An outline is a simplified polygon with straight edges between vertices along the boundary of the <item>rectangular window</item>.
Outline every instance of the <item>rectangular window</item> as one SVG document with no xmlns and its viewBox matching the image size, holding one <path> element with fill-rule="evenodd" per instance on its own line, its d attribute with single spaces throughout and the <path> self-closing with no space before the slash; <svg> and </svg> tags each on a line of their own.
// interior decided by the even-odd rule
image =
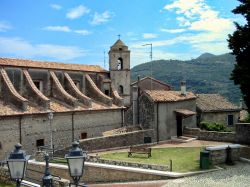
<svg viewBox="0 0 250 187">
<path fill-rule="evenodd" d="M 43 90 L 43 81 L 35 80 L 33 81 L 36 87 L 42 92 Z"/>
<path fill-rule="evenodd" d="M 228 115 L 227 120 L 228 126 L 233 126 L 234 122 L 234 116 L 232 115 Z"/>
<path fill-rule="evenodd" d="M 105 90 L 105 95 L 109 96 L 109 90 Z"/>
<path fill-rule="evenodd" d="M 82 133 L 81 134 L 81 139 L 86 139 L 87 138 L 87 134 L 88 133 L 84 132 Z"/>
<path fill-rule="evenodd" d="M 80 82 L 75 80 L 74 79 L 74 83 L 79 90 L 80 88 Z"/>
<path fill-rule="evenodd" d="M 44 139 L 40 139 L 36 140 L 36 145 L 37 147 L 44 146 Z"/>
<path fill-rule="evenodd" d="M 0 141 L 0 151 L 2 148 L 2 143 Z"/>
</svg>

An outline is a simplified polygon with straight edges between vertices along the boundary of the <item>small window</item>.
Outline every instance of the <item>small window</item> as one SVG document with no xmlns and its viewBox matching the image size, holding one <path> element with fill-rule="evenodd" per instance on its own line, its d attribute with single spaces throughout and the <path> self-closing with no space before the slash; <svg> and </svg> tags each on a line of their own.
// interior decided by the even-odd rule
<svg viewBox="0 0 250 187">
<path fill-rule="evenodd" d="M 2 143 L 0 141 L 0 151 L 2 148 Z"/>
<path fill-rule="evenodd" d="M 117 63 L 117 68 L 118 70 L 122 70 L 123 68 L 123 60 L 120 56 L 120 58 L 118 58 Z"/>
<path fill-rule="evenodd" d="M 74 83 L 79 90 L 80 88 L 80 82 L 78 81 L 74 81 Z"/>
<path fill-rule="evenodd" d="M 36 140 L 36 145 L 37 147 L 44 146 L 44 139 L 40 139 Z"/>
<path fill-rule="evenodd" d="M 36 81 L 33 81 L 36 87 L 41 91 L 43 91 L 43 82 L 38 80 L 34 80 Z"/>
<path fill-rule="evenodd" d="M 124 90 L 123 91 L 123 86 L 121 85 L 120 84 L 118 92 L 119 94 L 123 94 Z"/>
<path fill-rule="evenodd" d="M 88 133 L 84 132 L 82 133 L 81 134 L 81 139 L 86 139 L 87 138 L 87 134 Z"/>
<path fill-rule="evenodd" d="M 152 143 L 151 137 L 144 137 L 144 143 Z"/>
<path fill-rule="evenodd" d="M 232 115 L 228 115 L 227 121 L 228 125 L 229 126 L 233 126 L 234 122 L 234 116 Z"/>
<path fill-rule="evenodd" d="M 119 48 L 119 51 L 122 51 L 122 48 Z"/>
<path fill-rule="evenodd" d="M 109 96 L 109 90 L 105 90 L 104 93 L 105 91 L 105 95 Z"/>
</svg>

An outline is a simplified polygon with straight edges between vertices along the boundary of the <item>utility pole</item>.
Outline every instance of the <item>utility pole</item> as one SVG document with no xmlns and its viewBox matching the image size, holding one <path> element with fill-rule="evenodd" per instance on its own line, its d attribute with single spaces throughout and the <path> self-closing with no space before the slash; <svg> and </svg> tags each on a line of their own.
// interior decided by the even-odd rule
<svg viewBox="0 0 250 187">
<path fill-rule="evenodd" d="M 150 46 L 150 61 L 151 59 L 150 66 L 150 78 L 151 76 L 150 81 L 151 79 L 150 84 L 150 90 L 152 90 L 152 75 L 153 77 L 152 68 L 152 64 L 153 60 L 152 62 L 153 56 L 152 45 L 153 47 L 152 43 L 147 43 L 149 44 L 145 44 L 141 46 Z"/>
</svg>

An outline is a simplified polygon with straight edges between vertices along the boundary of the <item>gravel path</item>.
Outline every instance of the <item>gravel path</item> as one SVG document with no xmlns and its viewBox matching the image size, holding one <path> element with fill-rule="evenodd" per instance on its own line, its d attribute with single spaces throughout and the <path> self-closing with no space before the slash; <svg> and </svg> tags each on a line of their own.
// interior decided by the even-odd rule
<svg viewBox="0 0 250 187">
<path fill-rule="evenodd" d="M 240 162 L 233 166 L 225 166 L 226 168 L 225 170 L 221 170 L 216 172 L 213 172 L 195 176 L 172 180 L 168 180 L 164 186 L 163 184 L 164 187 L 168 186 L 175 187 L 250 187 L 250 164 Z"/>
</svg>

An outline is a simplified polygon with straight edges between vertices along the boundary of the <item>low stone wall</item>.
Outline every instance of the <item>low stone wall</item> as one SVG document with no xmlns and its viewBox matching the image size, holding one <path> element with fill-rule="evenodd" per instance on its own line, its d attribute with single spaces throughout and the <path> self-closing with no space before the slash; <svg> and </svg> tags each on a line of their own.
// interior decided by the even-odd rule
<svg viewBox="0 0 250 187">
<path fill-rule="evenodd" d="M 185 127 L 183 133 L 186 136 L 196 137 L 200 140 L 214 141 L 231 142 L 236 142 L 236 133 L 234 132 L 226 132 L 208 131 L 202 130 L 199 128 L 189 128 Z"/>
<path fill-rule="evenodd" d="M 206 147 L 205 150 L 209 151 L 210 154 L 209 157 L 211 164 L 215 165 L 218 164 L 222 164 L 226 163 L 227 156 L 228 152 L 228 147 L 230 147 L 231 160 L 234 161 L 238 161 L 240 157 L 240 152 L 241 146 L 237 144 L 234 144 L 230 145 L 224 145 L 218 146 Z"/>
<path fill-rule="evenodd" d="M 145 169 L 150 169 L 162 171 L 169 171 L 170 169 L 170 167 L 166 165 L 165 166 L 161 165 L 144 164 L 128 162 L 123 161 L 111 160 L 102 159 L 97 156 L 89 156 L 87 160 L 89 162 L 100 163 L 114 165 L 130 167 L 133 167 Z"/>
<path fill-rule="evenodd" d="M 248 147 L 244 146 L 243 148 L 242 146 L 240 153 L 240 157 L 247 158 L 245 159 L 250 159 L 250 147 Z"/>
<path fill-rule="evenodd" d="M 8 170 L 7 166 L 5 167 L 0 166 L 0 181 L 1 183 L 10 184 L 11 183 Z"/>
<path fill-rule="evenodd" d="M 239 123 L 237 124 L 236 125 L 236 141 L 239 143 L 246 144 L 250 145 L 250 123 Z"/>
<path fill-rule="evenodd" d="M 167 179 L 168 177 L 162 174 L 154 174 L 148 170 L 149 172 L 142 171 L 138 171 L 133 168 L 123 168 L 120 166 L 114 166 L 103 164 L 85 162 L 84 173 L 83 177 L 81 178 L 81 182 L 84 182 L 86 184 L 102 182 L 104 183 L 107 182 L 136 181 L 155 180 Z M 34 180 L 34 182 L 38 181 L 42 181 L 41 180 L 44 174 L 45 167 L 45 163 L 37 162 L 33 161 L 29 161 L 29 162 L 26 174 L 28 178 L 30 178 Z M 64 179 L 68 180 L 72 180 L 69 174 L 67 165 L 51 164 L 50 165 L 50 170 L 51 174 L 55 176 L 59 176 Z"/>
<path fill-rule="evenodd" d="M 152 128 L 147 130 L 143 130 L 137 131 L 121 134 L 116 135 L 108 136 L 93 138 L 82 140 L 80 140 L 79 145 L 81 148 L 89 152 L 106 149 L 115 148 L 141 144 L 144 144 L 144 138 L 151 138 L 151 142 L 155 142 L 156 140 L 155 132 Z M 64 157 L 64 155 L 68 152 L 71 147 L 64 148 L 66 149 L 56 151 L 55 155 Z"/>
</svg>

